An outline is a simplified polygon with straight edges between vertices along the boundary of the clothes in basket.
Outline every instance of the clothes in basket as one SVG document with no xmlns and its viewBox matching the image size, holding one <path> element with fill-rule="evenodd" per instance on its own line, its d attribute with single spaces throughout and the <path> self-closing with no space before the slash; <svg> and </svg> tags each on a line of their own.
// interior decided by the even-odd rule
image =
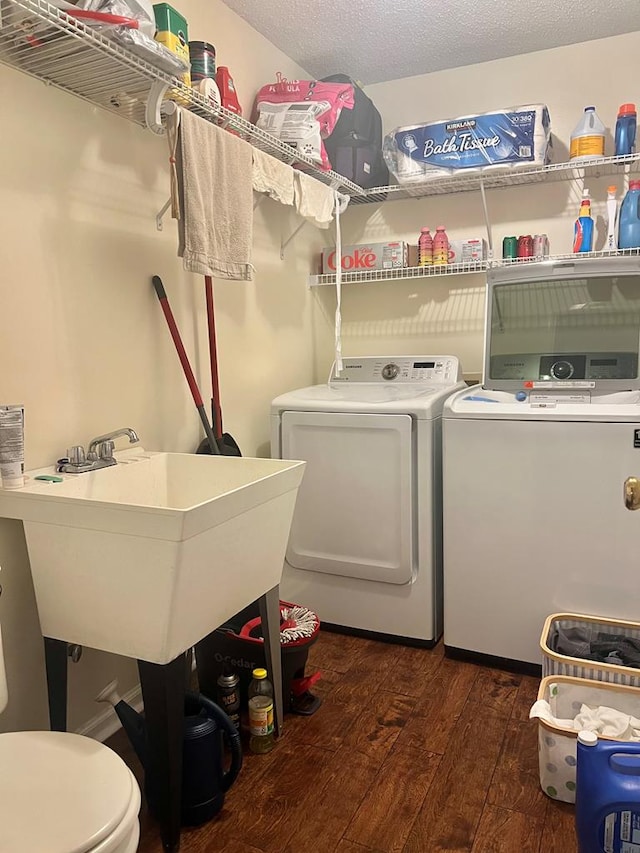
<svg viewBox="0 0 640 853">
<path fill-rule="evenodd" d="M 593 710 L 605 707 L 616 712 L 618 725 L 625 725 L 623 717 L 627 718 L 626 728 L 633 728 L 640 720 L 634 719 L 640 708 L 640 688 L 611 684 L 568 676 L 551 676 L 542 679 L 538 694 L 538 700 L 532 708 L 530 716 L 538 721 L 539 770 L 541 787 L 549 797 L 571 803 L 575 803 L 577 740 L 578 729 L 574 727 L 574 720 L 581 713 L 580 727 L 587 728 L 595 724 Z M 599 737 L 610 741 L 619 739 L 599 732 Z M 603 719 L 597 723 L 603 728 Z M 610 724 L 613 718 L 609 716 L 607 720 Z M 542 713 L 543 709 L 548 709 L 548 713 Z"/>
</svg>

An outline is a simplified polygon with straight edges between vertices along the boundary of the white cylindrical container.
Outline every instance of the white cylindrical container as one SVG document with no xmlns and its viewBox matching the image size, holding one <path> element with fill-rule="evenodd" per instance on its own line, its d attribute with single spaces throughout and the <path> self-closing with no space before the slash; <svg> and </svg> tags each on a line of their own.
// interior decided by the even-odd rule
<svg viewBox="0 0 640 853">
<path fill-rule="evenodd" d="M 0 406 L 0 474 L 3 489 L 14 489 L 21 488 L 24 484 L 24 407 L 19 405 Z"/>
</svg>

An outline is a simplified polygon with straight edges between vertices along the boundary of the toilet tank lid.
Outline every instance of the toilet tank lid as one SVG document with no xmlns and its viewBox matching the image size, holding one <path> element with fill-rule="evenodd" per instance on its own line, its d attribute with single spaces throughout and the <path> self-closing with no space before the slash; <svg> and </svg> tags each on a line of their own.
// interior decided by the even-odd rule
<svg viewBox="0 0 640 853">
<path fill-rule="evenodd" d="M 87 853 L 115 831 L 124 818 L 135 792 L 135 781 L 126 765 L 115 752 L 93 739 L 69 733 L 43 731 L 0 734 L 0 803 L 1 851 L 45 850 L 49 853 Z"/>
</svg>

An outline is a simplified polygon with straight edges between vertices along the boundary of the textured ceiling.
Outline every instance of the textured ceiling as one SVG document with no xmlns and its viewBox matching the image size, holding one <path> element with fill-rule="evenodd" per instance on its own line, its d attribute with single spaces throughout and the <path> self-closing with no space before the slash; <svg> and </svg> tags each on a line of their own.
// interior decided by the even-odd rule
<svg viewBox="0 0 640 853">
<path fill-rule="evenodd" d="M 539 0 L 535 3 L 509 0 L 322 0 L 223 0 L 226 4 L 317 79 L 333 73 L 346 73 L 365 84 L 385 81 L 640 30 L 640 0 Z M 594 64 L 584 73 L 603 74 L 594 56 Z"/>
</svg>

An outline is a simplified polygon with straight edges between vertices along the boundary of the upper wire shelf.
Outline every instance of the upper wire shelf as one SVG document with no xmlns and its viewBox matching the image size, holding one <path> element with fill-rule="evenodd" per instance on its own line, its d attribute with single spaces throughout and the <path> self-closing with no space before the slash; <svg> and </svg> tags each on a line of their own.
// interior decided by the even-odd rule
<svg viewBox="0 0 640 853">
<path fill-rule="evenodd" d="M 362 195 L 365 190 L 333 171 L 320 171 L 312 160 L 229 110 L 215 105 L 170 75 L 104 35 L 96 28 L 82 22 L 43 0 L 0 0 L 0 62 L 119 115 L 139 125 L 162 133 L 161 106 L 163 100 L 172 100 L 214 123 L 232 130 L 252 145 L 286 163 L 301 166 L 316 179 L 350 196 Z"/>
<path fill-rule="evenodd" d="M 616 157 L 603 157 L 587 161 L 578 162 L 572 161 L 531 168 L 521 167 L 501 170 L 497 167 L 484 172 L 463 170 L 455 174 L 438 175 L 421 184 L 412 185 L 379 187 L 366 190 L 364 194 L 352 199 L 352 204 L 371 203 L 412 198 L 418 198 L 478 190 L 522 185 L 553 181 L 582 180 L 586 178 L 627 174 L 631 166 L 635 164 L 640 165 L 640 153 Z"/>
<path fill-rule="evenodd" d="M 299 166 L 318 180 L 350 196 L 352 204 L 370 203 L 447 194 L 560 180 L 579 180 L 589 177 L 627 174 L 632 166 L 640 162 L 640 153 L 623 157 L 605 157 L 582 163 L 569 162 L 537 167 L 442 175 L 420 185 L 378 187 L 366 190 L 333 171 L 324 172 L 309 158 L 297 152 L 290 146 L 229 110 L 216 106 L 169 74 L 109 38 L 98 29 L 82 22 L 43 0 L 0 0 L 0 63 L 21 71 L 158 133 L 162 133 L 161 108 L 163 101 L 173 100 L 215 124 L 231 129 L 252 145 L 286 163 Z"/>
</svg>

